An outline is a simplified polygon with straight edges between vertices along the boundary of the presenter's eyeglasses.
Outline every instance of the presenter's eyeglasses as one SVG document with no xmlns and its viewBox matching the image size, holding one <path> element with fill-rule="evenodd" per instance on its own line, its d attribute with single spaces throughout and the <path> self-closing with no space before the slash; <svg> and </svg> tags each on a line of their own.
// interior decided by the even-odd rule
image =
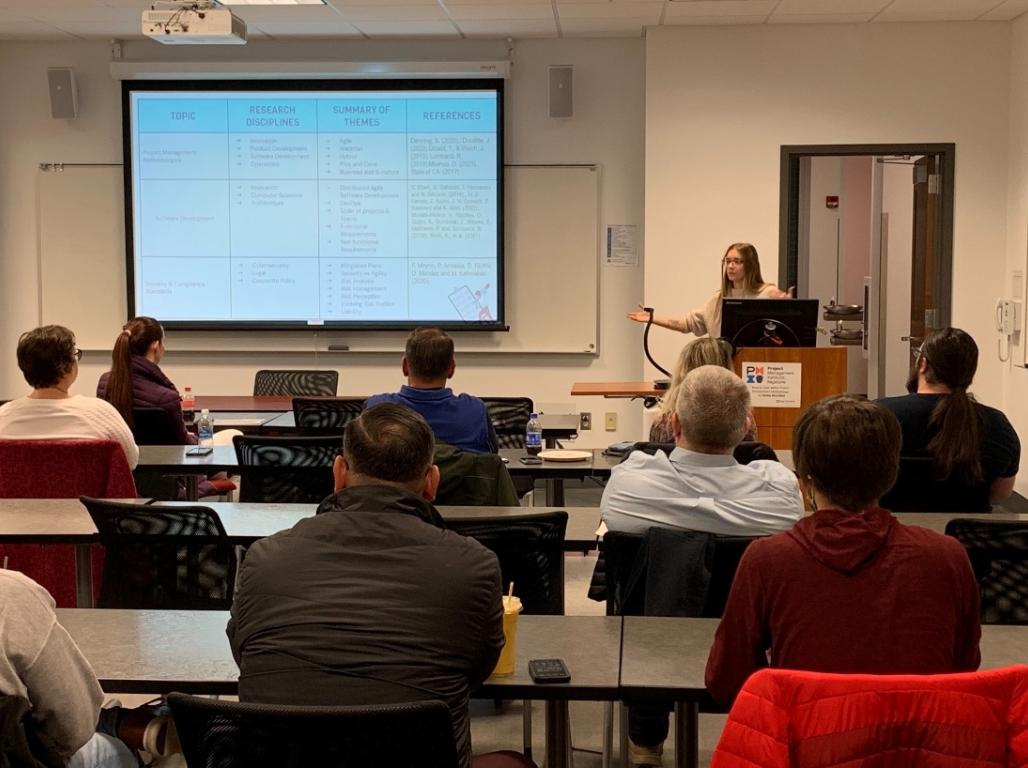
<svg viewBox="0 0 1028 768">
<path fill-rule="evenodd" d="M 742 258 L 729 258 L 727 257 L 722 259 L 723 265 L 731 265 L 740 266 L 744 263 Z"/>
<path fill-rule="evenodd" d="M 75 348 L 72 354 L 73 358 L 77 361 L 81 360 L 83 353 L 82 349 Z"/>
</svg>

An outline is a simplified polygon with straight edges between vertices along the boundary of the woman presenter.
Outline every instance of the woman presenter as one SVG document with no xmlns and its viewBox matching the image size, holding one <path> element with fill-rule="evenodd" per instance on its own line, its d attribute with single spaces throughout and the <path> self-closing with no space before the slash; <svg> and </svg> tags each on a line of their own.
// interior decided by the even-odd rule
<svg viewBox="0 0 1028 768">
<path fill-rule="evenodd" d="M 764 282 L 761 273 L 758 254 L 753 245 L 746 243 L 736 243 L 729 246 L 722 260 L 722 286 L 704 305 L 679 318 L 653 315 L 653 323 L 662 327 L 699 336 L 706 334 L 716 338 L 720 336 L 721 326 L 721 302 L 723 298 L 788 298 L 789 294 L 779 289 L 776 285 Z M 632 320 L 645 323 L 649 318 L 649 312 L 641 310 L 628 313 L 627 317 Z"/>
</svg>

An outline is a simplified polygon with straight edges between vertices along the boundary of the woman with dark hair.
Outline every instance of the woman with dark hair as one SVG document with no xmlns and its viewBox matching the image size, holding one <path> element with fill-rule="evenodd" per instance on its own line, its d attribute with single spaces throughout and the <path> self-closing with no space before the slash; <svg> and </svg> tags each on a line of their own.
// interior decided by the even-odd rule
<svg viewBox="0 0 1028 768">
<path fill-rule="evenodd" d="M 82 351 L 77 349 L 75 335 L 64 326 L 50 325 L 37 328 L 22 334 L 17 344 L 17 362 L 27 382 L 33 389 L 26 397 L 13 400 L 0 407 L 0 439 L 96 439 L 113 440 L 120 443 L 130 468 L 135 468 L 138 461 L 138 450 L 131 431 L 116 410 L 107 403 L 95 398 L 70 394 L 69 390 L 77 378 Z"/>
<path fill-rule="evenodd" d="M 843 394 L 818 401 L 799 417 L 793 431 L 793 457 L 800 487 L 815 511 L 785 532 L 754 541 L 742 556 L 708 660 L 705 684 L 716 701 L 729 704 L 751 673 L 765 666 L 836 673 L 899 674 L 935 674 L 976 670 L 980 662 L 979 591 L 966 551 L 956 539 L 918 526 L 904 525 L 879 505 L 879 498 L 894 482 L 899 461 L 901 433 L 896 417 L 881 405 Z"/>
<path fill-rule="evenodd" d="M 662 327 L 699 336 L 706 334 L 716 338 L 721 334 L 721 299 L 726 298 L 785 298 L 790 295 L 771 283 L 765 283 L 762 277 L 757 249 L 749 243 L 734 243 L 728 247 L 721 261 L 721 288 L 701 307 L 696 308 L 681 318 L 654 315 L 653 324 Z M 641 310 L 628 313 L 627 317 L 632 320 L 645 323 L 649 318 L 649 312 Z"/>
<path fill-rule="evenodd" d="M 185 425 L 178 391 L 159 366 L 165 350 L 163 329 L 158 321 L 150 317 L 136 317 L 126 323 L 115 342 L 112 354 L 112 369 L 100 377 L 97 387 L 97 397 L 107 400 L 115 407 L 130 427 L 134 427 L 133 408 L 161 408 L 170 413 L 177 429 L 179 444 L 196 444 L 196 437 L 188 432 Z"/>
<path fill-rule="evenodd" d="M 884 507 L 903 511 L 943 511 L 988 512 L 992 506 L 1011 495 L 1019 465 L 1020 445 L 1016 432 L 1001 411 L 978 403 L 968 391 L 977 369 L 978 349 L 974 339 L 960 328 L 945 328 L 930 333 L 919 350 L 907 383 L 908 395 L 881 399 L 880 403 L 896 415 L 901 425 L 903 437 L 899 478 L 895 486 L 881 499 Z"/>
</svg>

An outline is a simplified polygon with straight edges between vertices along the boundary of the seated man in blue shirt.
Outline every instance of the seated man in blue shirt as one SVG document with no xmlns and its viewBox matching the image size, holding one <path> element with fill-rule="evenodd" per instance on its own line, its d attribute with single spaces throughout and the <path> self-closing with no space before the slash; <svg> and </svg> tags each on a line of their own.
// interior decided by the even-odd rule
<svg viewBox="0 0 1028 768">
<path fill-rule="evenodd" d="M 432 327 L 417 327 L 408 338 L 402 363 L 402 370 L 408 381 L 397 393 L 386 393 L 375 395 L 366 400 L 365 409 L 384 402 L 404 405 L 419 413 L 430 425 L 437 441 L 449 444 L 462 450 L 481 453 L 497 451 L 497 440 L 485 404 L 479 398 L 466 394 L 455 395 L 446 384 L 455 372 L 454 344 L 452 339 L 441 329 Z"/>
</svg>

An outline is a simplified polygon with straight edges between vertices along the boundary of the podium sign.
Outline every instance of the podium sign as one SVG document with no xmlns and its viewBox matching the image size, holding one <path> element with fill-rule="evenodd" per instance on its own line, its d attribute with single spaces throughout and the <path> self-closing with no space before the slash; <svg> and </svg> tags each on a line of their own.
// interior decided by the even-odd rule
<svg viewBox="0 0 1028 768">
<path fill-rule="evenodd" d="M 799 408 L 802 404 L 802 372 L 803 364 L 799 362 L 774 362 L 745 360 L 745 356 L 741 363 L 742 378 L 750 392 L 752 408 Z"/>
</svg>

